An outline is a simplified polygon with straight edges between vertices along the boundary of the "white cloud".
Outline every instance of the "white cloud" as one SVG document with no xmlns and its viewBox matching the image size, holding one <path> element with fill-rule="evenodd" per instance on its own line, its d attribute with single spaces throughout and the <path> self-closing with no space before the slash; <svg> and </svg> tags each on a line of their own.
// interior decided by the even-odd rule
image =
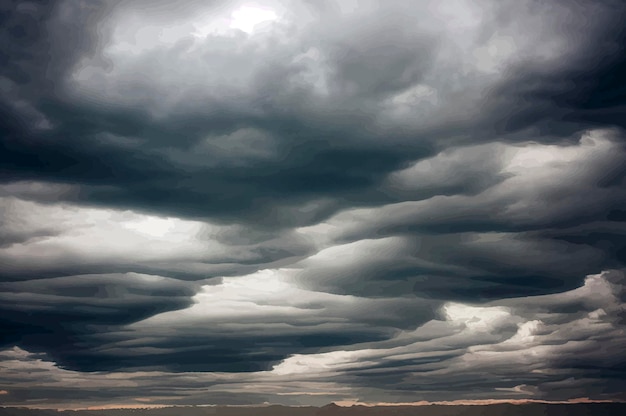
<svg viewBox="0 0 626 416">
<path fill-rule="evenodd" d="M 339 331 L 343 328 L 356 328 L 359 324 L 347 321 L 351 309 L 360 310 L 368 305 L 368 300 L 350 296 L 345 296 L 313 291 L 301 288 L 295 283 L 292 276 L 295 270 L 291 269 L 277 269 L 273 270 L 261 270 L 250 275 L 233 277 L 223 277 L 220 284 L 206 285 L 193 297 L 193 305 L 185 309 L 162 313 L 131 325 L 138 335 L 145 332 L 158 334 L 161 327 L 175 324 L 177 333 L 197 332 L 199 328 L 223 331 L 233 328 L 245 329 L 247 334 L 262 333 L 271 328 L 274 334 L 293 334 L 328 330 Z"/>
<path fill-rule="evenodd" d="M 398 227 L 416 226 L 430 227 L 445 223 L 449 229 L 455 224 L 490 221 L 496 229 L 503 225 L 529 226 L 591 214 L 610 203 L 623 200 L 623 196 L 608 188 L 597 187 L 598 182 L 620 166 L 620 161 L 624 154 L 622 146 L 614 139 L 614 132 L 606 130 L 593 130 L 583 134 L 579 143 L 567 146 L 561 146 L 530 143 L 511 145 L 493 143 L 445 151 L 431 158 L 418 161 L 410 167 L 390 174 L 384 189 L 393 194 L 415 194 L 417 200 L 399 202 L 372 208 L 349 209 L 338 213 L 324 222 L 310 227 L 300 228 L 300 232 L 311 235 L 319 241 L 323 238 L 330 240 L 344 238 L 357 238 L 362 235 L 376 235 L 382 230 Z M 472 190 L 472 195 L 459 194 L 459 188 L 449 197 L 445 192 L 456 187 Z"/>
<path fill-rule="evenodd" d="M 303 376 L 314 375 L 318 376 L 322 373 L 330 373 L 348 369 L 352 367 L 359 367 L 367 364 L 367 361 L 364 362 L 360 359 L 366 358 L 376 351 L 372 350 L 360 350 L 358 351 L 335 351 L 313 355 L 293 355 L 274 367 L 272 372 L 280 376 L 287 375 L 296 375 Z"/>
<path fill-rule="evenodd" d="M 443 310 L 447 320 L 453 324 L 465 326 L 469 331 L 489 331 L 498 330 L 500 326 L 509 324 L 514 320 L 510 312 L 506 308 L 500 307 L 479 307 L 466 305 L 459 303 L 448 303 L 443 306 Z"/>
<path fill-rule="evenodd" d="M 201 222 L 111 209 L 89 208 L 68 204 L 44 204 L 25 201 L 10 197 L 1 197 L 0 202 L 5 214 L 2 220 L 7 230 L 13 234 L 26 236 L 13 244 L 0 248 L 0 256 L 6 270 L 42 269 L 62 265 L 66 266 L 112 262 L 131 264 L 143 264 L 183 261 L 191 262 L 205 259 L 234 258 L 252 258 L 255 254 L 220 243 L 215 238 L 221 227 Z M 31 235 L 37 238 L 28 239 Z"/>
<path fill-rule="evenodd" d="M 535 297 L 520 298 L 501 302 L 512 306 L 497 306 L 497 301 L 485 306 L 476 306 L 459 303 L 448 303 L 441 308 L 445 321 L 439 321 L 439 325 L 446 325 L 451 332 L 440 337 L 428 335 L 433 331 L 435 320 L 411 332 L 403 332 L 395 338 L 402 341 L 401 346 L 388 348 L 370 343 L 368 348 L 308 355 L 294 355 L 273 368 L 275 373 L 299 375 L 338 373 L 347 371 L 375 376 L 376 371 L 369 369 L 375 364 L 382 372 L 396 360 L 415 360 L 413 365 L 405 363 L 403 371 L 413 371 L 413 377 L 421 382 L 433 383 L 446 381 L 452 386 L 457 379 L 462 380 L 467 375 L 496 371 L 498 379 L 509 376 L 534 379 L 538 386 L 546 381 L 540 375 L 550 373 L 560 360 L 583 361 L 589 364 L 605 361 L 604 351 L 617 347 L 626 337 L 624 331 L 611 324 L 606 312 L 595 311 L 589 316 L 580 317 L 576 311 L 566 316 L 558 310 L 563 298 L 583 298 L 593 303 L 595 299 L 604 298 L 607 305 L 615 304 L 609 293 L 589 291 L 589 285 L 599 285 L 604 287 L 609 284 L 603 274 L 587 277 L 585 286 L 566 292 Z M 539 387 L 523 384 L 509 388 L 497 388 L 497 391 L 533 395 L 539 394 Z M 524 308 L 527 301 L 532 305 L 534 301 L 543 305 L 542 312 L 537 312 L 536 305 Z M 517 331 L 509 332 L 504 328 L 517 325 Z M 404 381 L 409 382 L 413 379 L 404 377 Z M 556 320 L 560 323 L 547 323 Z M 613 309 L 612 314 L 620 312 Z M 536 317 L 543 316 L 543 321 Z"/>
</svg>

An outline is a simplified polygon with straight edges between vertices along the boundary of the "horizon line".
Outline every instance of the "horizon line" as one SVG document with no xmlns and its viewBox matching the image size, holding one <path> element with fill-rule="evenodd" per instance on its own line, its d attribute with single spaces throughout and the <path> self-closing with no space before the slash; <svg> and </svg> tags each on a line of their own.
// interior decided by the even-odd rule
<svg viewBox="0 0 626 416">
<path fill-rule="evenodd" d="M 24 408 L 36 410 L 79 411 L 142 409 L 184 408 L 201 407 L 238 407 L 247 408 L 279 406 L 293 408 L 311 407 L 320 408 L 333 405 L 344 408 L 359 407 L 377 407 L 442 406 L 480 406 L 504 404 L 520 405 L 531 404 L 548 404 L 552 405 L 559 404 L 564 405 L 587 404 L 626 404 L 626 400 L 594 399 L 584 397 L 565 400 L 519 399 L 477 399 L 441 401 L 391 402 L 381 402 L 373 403 L 354 401 L 334 401 L 322 406 L 308 405 L 288 405 L 277 403 L 265 403 L 244 405 L 226 404 L 198 404 L 194 405 L 176 404 L 126 404 L 104 405 L 81 407 L 33 407 L 25 405 L 2 405 L 0 408 Z"/>
</svg>

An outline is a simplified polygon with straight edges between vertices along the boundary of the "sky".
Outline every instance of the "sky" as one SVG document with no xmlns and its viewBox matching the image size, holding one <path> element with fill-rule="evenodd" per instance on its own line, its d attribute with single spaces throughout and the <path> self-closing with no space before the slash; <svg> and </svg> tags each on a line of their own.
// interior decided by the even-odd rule
<svg viewBox="0 0 626 416">
<path fill-rule="evenodd" d="M 620 0 L 413 0 L 255 0 L 112 0 L 6 1 L 0 12 L 0 405 L 55 407 L 278 403 L 287 405 L 474 400 L 626 400 L 626 30 L 626 5 Z"/>
</svg>

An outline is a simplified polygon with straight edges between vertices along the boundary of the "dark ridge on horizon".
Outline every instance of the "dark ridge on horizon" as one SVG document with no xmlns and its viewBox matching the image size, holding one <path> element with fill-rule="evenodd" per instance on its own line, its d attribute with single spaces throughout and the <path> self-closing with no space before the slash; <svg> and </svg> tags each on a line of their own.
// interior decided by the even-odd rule
<svg viewBox="0 0 626 416">
<path fill-rule="evenodd" d="M 538 403 L 517 404 L 505 403 L 474 405 L 450 405 L 436 404 L 415 406 L 407 405 L 366 406 L 362 405 L 340 406 L 333 403 L 320 407 L 311 406 L 295 407 L 278 405 L 260 406 L 173 406 L 158 408 L 78 410 L 31 409 L 18 407 L 0 407 L 0 416 L 50 416 L 54 415 L 69 416 L 135 416 L 139 415 L 152 416 L 310 416 L 385 416 L 389 415 L 398 416 L 530 416 L 540 415 L 553 416 L 621 415 L 626 414 L 626 403 L 620 402 L 609 403 L 597 402 L 595 403 L 560 403 L 556 404 Z"/>
</svg>

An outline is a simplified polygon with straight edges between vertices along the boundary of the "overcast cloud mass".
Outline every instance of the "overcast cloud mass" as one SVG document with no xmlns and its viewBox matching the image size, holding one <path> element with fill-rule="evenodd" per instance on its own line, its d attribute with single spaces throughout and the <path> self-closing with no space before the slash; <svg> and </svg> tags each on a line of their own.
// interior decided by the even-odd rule
<svg viewBox="0 0 626 416">
<path fill-rule="evenodd" d="M 626 400 L 626 31 L 626 5 L 620 0 L 283 1 L 117 0 L 1 1 L 0 14 L 0 404 L 57 407 L 133 404 L 325 404 L 329 402 L 405 402 L 479 399 Z"/>
</svg>

